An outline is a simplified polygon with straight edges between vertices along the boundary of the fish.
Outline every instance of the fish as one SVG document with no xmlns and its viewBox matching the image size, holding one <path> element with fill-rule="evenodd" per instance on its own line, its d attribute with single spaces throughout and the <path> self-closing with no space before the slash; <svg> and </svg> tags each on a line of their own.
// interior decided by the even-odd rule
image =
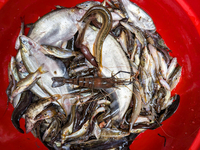
<svg viewBox="0 0 200 150">
<path fill-rule="evenodd" d="M 63 49 L 55 46 L 47 45 L 42 45 L 41 52 L 43 52 L 45 54 L 59 58 L 69 58 L 77 55 L 77 52 L 73 51 L 69 49 Z"/>
<path fill-rule="evenodd" d="M 52 138 L 53 135 L 54 137 L 57 133 L 59 129 L 59 124 L 57 119 L 53 119 L 53 120 L 50 124 L 49 126 L 44 133 L 42 137 L 43 142 L 44 141 L 45 141 L 49 142 L 46 140 L 48 136 L 52 136 L 50 137 Z M 51 139 L 49 139 L 51 140 L 53 139 Z"/>
<path fill-rule="evenodd" d="M 86 10 L 87 10 L 92 7 L 96 5 L 98 5 L 102 4 L 98 1 L 87 1 L 76 5 L 76 7 Z"/>
<path fill-rule="evenodd" d="M 133 3 L 129 0 L 120 0 L 120 1 L 125 9 L 125 11 L 126 11 L 131 22 L 137 27 L 144 30 L 156 30 L 156 28 L 152 19 L 145 11 L 135 4 Z"/>
<path fill-rule="evenodd" d="M 43 70 L 42 70 L 44 65 L 41 65 L 35 72 L 30 74 L 25 78 L 19 81 L 16 86 L 15 90 L 13 90 L 13 91 L 10 98 L 13 99 L 15 96 L 24 91 L 31 88 L 40 78 L 42 73 L 43 74 L 47 72 Z"/>
<path fill-rule="evenodd" d="M 121 131 L 117 129 L 103 128 L 101 130 L 100 138 L 106 138 L 104 139 L 111 138 L 120 138 L 130 135 L 130 133 L 129 132 Z"/>
<path fill-rule="evenodd" d="M 167 81 L 161 78 L 159 79 L 161 80 L 159 80 L 162 86 L 168 90 L 172 91 L 171 90 L 170 86 L 167 82 Z"/>
<path fill-rule="evenodd" d="M 164 59 L 163 55 L 160 53 L 162 52 L 158 52 L 159 60 L 160 67 L 160 71 L 164 79 L 166 79 L 167 71 L 167 64 L 165 60 Z"/>
<path fill-rule="evenodd" d="M 82 23 L 77 21 L 78 20 L 80 20 L 83 15 L 84 15 L 86 11 L 84 9 L 70 8 L 64 8 L 62 9 L 58 9 L 50 12 L 43 16 L 33 24 L 33 26 L 30 30 L 27 36 L 31 39 L 39 44 L 49 45 L 54 46 L 61 47 L 62 44 L 67 41 L 71 39 L 75 34 L 78 30 L 77 26 L 78 26 Z"/>
<path fill-rule="evenodd" d="M 52 102 L 61 98 L 61 96 L 57 94 L 58 95 L 55 95 L 52 97 L 47 98 L 43 99 L 41 99 L 31 104 L 28 108 L 25 113 L 25 121 L 26 133 L 28 133 L 33 129 L 34 125 L 34 124 L 38 121 L 34 120 L 37 115 L 43 111 L 45 107 L 52 103 Z"/>
<path fill-rule="evenodd" d="M 86 132 L 88 128 L 89 124 L 89 120 L 87 120 L 83 125 L 80 130 L 77 131 L 71 134 L 64 137 L 64 141 L 61 142 L 63 143 L 68 139 L 77 138 L 84 135 Z"/>
<path fill-rule="evenodd" d="M 135 123 L 137 118 L 138 118 L 139 115 L 141 110 L 142 104 L 141 96 L 138 89 L 139 89 L 138 84 L 140 84 L 136 81 L 134 81 L 134 85 L 133 92 L 134 93 L 133 98 L 134 104 L 131 116 L 129 131 L 131 134 L 133 131 L 132 132 L 134 124 Z"/>
<path fill-rule="evenodd" d="M 147 71 L 149 67 L 150 56 L 148 52 L 147 47 L 145 46 L 142 52 L 142 57 L 141 55 L 140 63 L 144 70 Z"/>
<path fill-rule="evenodd" d="M 156 70 L 155 63 L 152 56 L 150 54 L 149 59 L 149 64 L 148 71 L 151 75 L 152 78 L 155 83 L 156 81 Z"/>
<path fill-rule="evenodd" d="M 148 48 L 152 57 L 153 57 L 154 63 L 155 61 L 156 73 L 160 72 L 159 71 L 159 66 L 160 68 L 159 61 L 159 57 L 157 51 L 157 50 L 153 45 L 149 44 L 148 43 Z"/>
<path fill-rule="evenodd" d="M 168 68 L 166 76 L 166 79 L 167 81 L 172 74 L 177 64 L 177 59 L 175 56 L 171 61 L 171 62 Z"/>
<path fill-rule="evenodd" d="M 12 93 L 16 87 L 17 81 L 18 83 L 20 79 L 19 78 L 18 73 L 17 75 L 16 61 L 14 57 L 11 57 L 11 60 L 8 66 L 8 74 L 9 84 L 6 90 L 6 93 L 8 97 L 7 104 L 7 109 L 9 104 L 9 103 L 13 103 L 13 99 L 11 97 Z"/>
<path fill-rule="evenodd" d="M 179 81 L 181 77 L 182 72 L 182 68 L 183 67 L 180 66 L 176 67 L 176 68 L 171 76 L 168 81 L 170 88 L 171 91 L 176 87 L 179 82 Z"/>
<path fill-rule="evenodd" d="M 25 66 L 28 72 L 31 73 L 35 71 L 41 64 L 44 64 L 44 70 L 49 71 L 46 73 L 41 75 L 40 81 L 39 79 L 37 83 L 38 84 L 40 88 L 42 88 L 45 92 L 46 93 L 51 96 L 57 94 L 61 95 L 66 94 L 73 89 L 70 87 L 66 85 L 63 86 L 58 88 L 52 88 L 51 86 L 52 82 L 51 79 L 52 77 L 61 76 L 68 77 L 67 71 L 65 66 L 61 60 L 55 60 L 48 57 L 40 51 L 41 47 L 40 45 L 31 39 L 23 35 L 21 36 L 20 37 L 21 47 L 20 51 L 23 63 Z"/>
<path fill-rule="evenodd" d="M 51 105 L 53 106 L 48 107 L 45 109 L 34 118 L 35 121 L 43 120 L 46 119 L 51 118 L 57 115 L 58 113 L 57 107 L 55 105 Z"/>
<path fill-rule="evenodd" d="M 40 87 L 39 86 L 36 82 L 31 89 L 30 87 L 30 91 L 31 91 L 36 95 L 39 97 L 47 97 L 50 95 L 47 93 Z M 17 63 L 18 73 L 19 77 L 21 80 L 27 77 L 29 74 L 25 67 L 22 63 L 18 62 Z M 22 67 L 24 70 L 25 71 L 21 71 Z"/>
<path fill-rule="evenodd" d="M 76 107 L 76 103 L 77 103 L 76 101 L 74 105 L 72 105 L 72 108 L 69 121 L 68 120 L 67 124 L 64 125 L 61 130 L 61 139 L 62 143 L 66 140 L 66 136 L 72 133 L 73 126 L 74 122 L 75 113 Z"/>
<path fill-rule="evenodd" d="M 120 21 L 120 24 L 125 27 L 125 28 L 129 30 L 134 34 L 135 34 L 136 37 L 142 45 L 143 48 L 146 44 L 146 40 L 144 36 L 140 30 L 135 28 L 134 26 L 129 25 L 129 24 L 122 21 Z"/>
<path fill-rule="evenodd" d="M 122 31 L 119 37 L 119 43 L 120 43 L 122 47 L 126 54 L 127 53 L 128 55 L 128 49 L 127 51 L 128 48 L 127 41 L 126 37 L 127 38 L 125 33 L 126 32 Z"/>
<path fill-rule="evenodd" d="M 15 107 L 14 111 L 12 113 L 11 119 L 12 123 L 17 130 L 22 133 L 24 133 L 24 132 L 20 127 L 20 126 L 19 122 L 21 118 L 26 111 L 29 106 L 30 106 L 32 99 L 33 95 L 32 92 L 28 91 L 25 91 L 25 93 L 24 91 L 20 97 L 20 100 L 19 101 Z"/>
</svg>

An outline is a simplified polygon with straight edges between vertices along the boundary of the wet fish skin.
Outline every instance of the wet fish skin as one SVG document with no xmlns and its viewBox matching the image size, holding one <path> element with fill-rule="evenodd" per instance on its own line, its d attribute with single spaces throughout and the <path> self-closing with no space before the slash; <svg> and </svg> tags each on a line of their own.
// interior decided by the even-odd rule
<svg viewBox="0 0 200 150">
<path fill-rule="evenodd" d="M 171 62 L 168 68 L 166 76 L 166 79 L 167 81 L 172 74 L 177 64 L 177 59 L 175 56 L 171 61 Z"/>
<path fill-rule="evenodd" d="M 55 105 L 51 106 L 45 109 L 34 118 L 34 120 L 38 120 L 36 121 L 41 120 L 51 118 L 57 115 L 58 112 L 56 107 L 54 106 Z"/>
<path fill-rule="evenodd" d="M 158 52 L 159 61 L 160 67 L 160 71 L 164 79 L 166 79 L 167 69 L 167 64 L 164 58 L 164 57 L 161 52 Z"/>
<path fill-rule="evenodd" d="M 45 141 L 45 139 L 49 136 L 51 135 L 49 134 L 56 134 L 58 130 L 59 126 L 59 124 L 57 120 L 58 119 L 54 119 L 44 133 L 42 137 L 42 140 Z"/>
<path fill-rule="evenodd" d="M 17 83 L 16 88 L 12 93 L 11 95 L 11 99 L 13 99 L 15 96 L 24 91 L 31 88 L 39 79 L 41 75 L 42 74 L 47 72 L 42 70 L 43 66 L 40 66 L 34 73 L 30 74 L 25 78 L 21 80 Z"/>
<path fill-rule="evenodd" d="M 43 99 L 40 99 L 40 100 L 36 102 L 31 104 L 26 111 L 25 116 L 26 129 L 26 133 L 30 132 L 34 126 L 34 125 L 37 121 L 34 120 L 35 117 L 44 110 L 45 107 L 52 103 L 52 102 L 61 98 L 61 96 L 59 95 L 55 95 L 52 97 L 47 98 Z"/>
<path fill-rule="evenodd" d="M 48 57 L 39 50 L 41 50 L 41 46 L 37 43 L 31 39 L 25 36 L 20 36 L 20 39 L 22 47 L 20 50 L 21 54 L 22 60 L 26 68 L 29 73 L 33 72 L 42 64 L 44 64 L 44 69 L 49 72 L 46 73 L 41 75 L 41 78 L 37 83 L 44 91 L 50 95 L 61 94 L 67 94 L 69 90 L 71 90 L 69 86 L 65 85 L 61 87 L 57 88 L 52 88 L 51 86 L 52 82 L 51 78 L 53 77 L 60 76 L 65 76 L 67 79 L 68 75 L 65 66 L 61 60 L 55 60 Z"/>
<path fill-rule="evenodd" d="M 148 71 L 149 65 L 150 56 L 148 52 L 146 45 L 143 50 L 142 55 L 140 61 L 141 66 L 143 67 L 145 71 Z"/>
<path fill-rule="evenodd" d="M 166 80 L 165 80 L 161 78 L 159 79 L 161 80 L 159 80 L 162 86 L 168 90 L 170 90 L 171 91 L 170 87 Z"/>
<path fill-rule="evenodd" d="M 65 140 L 69 139 L 70 138 L 77 138 L 85 134 L 89 125 L 89 120 L 85 122 L 81 129 L 67 136 L 65 136 Z M 64 143 L 64 141 L 61 142 Z"/>
<path fill-rule="evenodd" d="M 149 44 L 148 43 L 148 47 L 153 58 L 155 63 L 156 69 L 157 74 L 159 71 L 159 66 L 160 68 L 159 61 L 159 57 L 157 51 L 157 50 L 153 45 Z"/>
<path fill-rule="evenodd" d="M 178 66 L 174 71 L 170 78 L 168 82 L 170 87 L 171 92 L 177 85 L 181 77 L 182 67 L 180 66 Z"/>
<path fill-rule="evenodd" d="M 21 97 L 13 112 L 12 113 L 11 120 L 14 126 L 19 132 L 24 133 L 24 132 L 20 127 L 20 126 L 19 122 L 21 118 L 31 103 L 32 96 L 33 96 L 32 92 L 28 91 L 24 92 L 23 92 Z"/>
<path fill-rule="evenodd" d="M 133 22 L 135 26 L 144 30 L 156 30 L 156 28 L 151 17 L 143 10 L 140 7 L 128 0 L 120 0 L 120 1 L 123 5 L 128 15 L 128 16 L 132 23 Z"/>
<path fill-rule="evenodd" d="M 33 93 L 39 97 L 48 97 L 49 95 L 39 87 L 37 83 L 35 83 L 31 89 L 30 89 Z M 27 70 L 23 71 L 21 71 L 20 72 L 19 67 L 16 68 L 18 68 L 18 72 L 20 79 L 22 79 L 26 78 L 29 74 Z M 17 61 L 17 66 L 20 65 L 20 67 L 25 68 L 25 66 L 21 63 L 20 62 L 22 61 L 18 62 Z M 17 52 L 20 53 L 20 51 Z"/>
<path fill-rule="evenodd" d="M 149 59 L 149 63 L 148 72 L 150 73 L 152 78 L 155 83 L 156 79 L 156 66 L 152 56 L 150 54 Z"/>
<path fill-rule="evenodd" d="M 122 21 L 120 21 L 120 24 L 125 27 L 125 28 L 129 30 L 134 34 L 135 34 L 136 38 L 139 40 L 142 45 L 143 48 L 146 44 L 146 38 L 145 40 L 144 36 L 140 30 L 135 28 L 134 26 L 129 25 L 129 24 Z"/>
<path fill-rule="evenodd" d="M 130 126 L 129 128 L 129 132 L 132 133 L 133 127 L 136 120 L 140 113 L 142 105 L 142 103 L 140 91 L 138 86 L 140 86 L 138 82 L 136 80 L 134 83 L 133 93 L 135 93 L 133 96 L 134 104 L 131 116 Z"/>
<path fill-rule="evenodd" d="M 101 130 L 100 138 L 105 138 L 103 139 L 112 138 L 122 138 L 129 135 L 131 133 L 127 132 L 121 131 L 117 129 L 103 128 Z"/>
<path fill-rule="evenodd" d="M 76 52 L 69 49 L 63 49 L 55 46 L 47 45 L 42 45 L 41 51 L 45 54 L 46 54 L 59 58 L 69 58 L 75 56 L 76 56 L 77 53 Z"/>
<path fill-rule="evenodd" d="M 39 44 L 42 44 L 56 46 L 61 47 L 62 43 L 63 43 L 71 39 L 75 34 L 78 30 L 77 26 L 78 26 L 82 23 L 77 21 L 78 20 L 85 14 L 85 10 L 84 9 L 70 8 L 65 8 L 63 9 L 58 9 L 50 12 L 43 16 L 38 20 L 34 23 L 32 30 L 30 30 L 27 36 Z"/>
<path fill-rule="evenodd" d="M 87 10 L 92 7 L 96 5 L 100 5 L 102 4 L 98 1 L 87 1 L 76 5 L 77 7 L 82 9 Z"/>
</svg>

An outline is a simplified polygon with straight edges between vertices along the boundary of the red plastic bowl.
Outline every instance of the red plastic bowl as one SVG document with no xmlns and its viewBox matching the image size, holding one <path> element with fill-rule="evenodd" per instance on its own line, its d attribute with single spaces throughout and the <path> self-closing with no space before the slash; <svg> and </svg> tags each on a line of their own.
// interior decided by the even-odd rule
<svg viewBox="0 0 200 150">
<path fill-rule="evenodd" d="M 200 20 L 200 10 L 199 12 L 200 0 L 135 0 L 133 1 L 146 11 L 153 19 L 158 31 L 172 51 L 171 55 L 177 57 L 180 65 L 183 66 L 182 77 L 177 87 L 173 92 L 179 94 L 181 98 L 180 105 L 176 113 L 169 119 L 163 122 L 163 126 L 153 131 L 149 130 L 139 135 L 130 147 L 131 149 L 150 150 L 154 149 L 155 150 L 186 150 L 190 149 L 193 150 L 200 149 L 200 133 L 199 129 L 200 123 L 200 73 L 199 69 L 200 67 Z M 11 115 L 14 108 L 10 105 L 5 114 L 7 97 L 5 91 L 8 85 L 7 67 L 11 57 L 16 55 L 16 51 L 14 48 L 15 41 L 20 28 L 20 18 L 24 18 L 26 24 L 34 22 L 41 16 L 55 8 L 54 5 L 59 5 L 69 7 L 73 6 L 85 0 L 30 0 L 32 1 L 24 0 L 8 0 L 10 1 L 0 0 L 0 59 L 2 71 L 0 73 L 1 88 L 0 93 L 1 93 L 0 100 L 0 149 L 7 149 L 12 150 L 16 149 L 25 150 L 46 149 L 38 139 L 34 138 L 32 134 L 21 134 L 15 129 L 11 122 Z M 157 135 L 159 134 L 166 137 L 166 145 L 164 148 L 164 138 Z M 22 127 L 24 125 L 24 121 L 23 118 L 20 122 Z"/>
</svg>

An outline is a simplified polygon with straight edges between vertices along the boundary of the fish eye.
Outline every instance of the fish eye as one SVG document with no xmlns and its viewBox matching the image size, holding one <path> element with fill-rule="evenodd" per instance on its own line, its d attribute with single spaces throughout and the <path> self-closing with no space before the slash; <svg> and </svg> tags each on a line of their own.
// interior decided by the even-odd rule
<svg viewBox="0 0 200 150">
<path fill-rule="evenodd" d="M 26 40 L 22 40 L 22 43 L 27 44 L 27 41 Z"/>
</svg>

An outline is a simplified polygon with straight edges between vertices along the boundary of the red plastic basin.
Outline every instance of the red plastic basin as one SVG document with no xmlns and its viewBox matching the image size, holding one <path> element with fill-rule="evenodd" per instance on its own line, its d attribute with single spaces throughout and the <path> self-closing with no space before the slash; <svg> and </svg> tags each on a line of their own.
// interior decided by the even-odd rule
<svg viewBox="0 0 200 150">
<path fill-rule="evenodd" d="M 200 133 L 199 129 L 200 125 L 200 75 L 200 19 L 200 13 L 199 8 L 200 4 L 200 0 L 139 0 L 132 0 L 147 12 L 153 19 L 158 31 L 165 41 L 168 46 L 172 51 L 171 55 L 177 57 L 180 65 L 183 66 L 182 77 L 177 87 L 173 92 L 179 94 L 181 98 L 180 105 L 176 113 L 169 119 L 163 122 L 163 126 L 153 131 L 149 130 L 139 135 L 130 147 L 131 149 L 148 150 L 186 150 L 190 149 L 193 150 L 200 149 Z M 43 15 L 55 8 L 54 5 L 59 5 L 69 7 L 73 6 L 85 0 L 30 0 L 32 1 L 24 0 L 0 0 L 0 62 L 1 66 L 0 79 L 0 96 L 0 149 L 18 150 L 16 149 L 25 150 L 46 149 L 38 139 L 34 138 L 32 134 L 21 134 L 15 129 L 11 122 L 11 115 L 14 108 L 10 105 L 5 113 L 7 97 L 5 91 L 8 85 L 7 67 L 11 57 L 16 55 L 16 51 L 14 48 L 16 38 L 20 29 L 20 17 L 24 17 L 25 24 L 31 23 L 36 21 L 38 17 Z M 166 137 L 166 145 L 164 148 L 164 138 L 157 135 L 159 134 Z M 23 118 L 20 122 L 22 127 L 24 125 L 24 121 Z"/>
</svg>

